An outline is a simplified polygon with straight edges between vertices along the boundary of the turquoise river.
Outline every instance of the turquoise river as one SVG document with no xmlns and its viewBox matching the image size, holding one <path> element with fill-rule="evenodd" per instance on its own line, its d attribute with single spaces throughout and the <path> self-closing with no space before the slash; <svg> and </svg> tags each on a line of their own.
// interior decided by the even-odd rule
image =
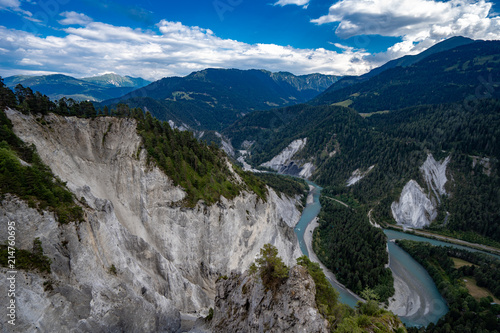
<svg viewBox="0 0 500 333">
<path fill-rule="evenodd" d="M 448 312 L 448 308 L 445 301 L 438 291 L 436 286 L 426 270 L 410 256 L 395 244 L 393 240 L 400 239 L 406 239 L 429 242 L 434 245 L 449 246 L 466 249 L 473 251 L 478 251 L 466 247 L 391 230 L 383 230 L 388 239 L 389 265 L 395 277 L 405 288 L 401 288 L 408 293 L 408 301 L 405 305 L 407 310 L 404 314 L 398 314 L 402 321 L 409 326 L 425 326 L 432 322 L 436 323 L 442 316 Z M 310 194 L 313 198 L 308 203 L 303 211 L 300 219 L 295 228 L 295 231 L 298 237 L 301 250 L 304 254 L 309 255 L 304 239 L 304 234 L 308 224 L 312 222 L 319 213 L 321 208 L 319 200 L 320 194 L 322 188 L 314 183 L 307 181 L 308 184 L 312 186 Z M 335 281 L 329 279 L 333 286 L 340 292 L 340 301 L 353 307 L 357 302 L 356 297 L 347 291 Z"/>
</svg>

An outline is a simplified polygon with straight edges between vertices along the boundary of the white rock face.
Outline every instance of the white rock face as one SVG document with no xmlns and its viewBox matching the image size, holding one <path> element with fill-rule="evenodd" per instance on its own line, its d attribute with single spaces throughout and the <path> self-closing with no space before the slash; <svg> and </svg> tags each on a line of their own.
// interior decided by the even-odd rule
<svg viewBox="0 0 500 333">
<path fill-rule="evenodd" d="M 240 156 L 237 159 L 238 162 L 240 162 L 244 171 L 249 171 L 254 173 L 258 173 L 262 172 L 262 171 L 252 168 L 252 166 L 246 162 L 246 156 L 248 155 L 248 151 L 244 150 L 239 150 L 239 152 Z"/>
<path fill-rule="evenodd" d="M 280 167 L 287 164 L 291 161 L 293 156 L 299 151 L 304 148 L 307 142 L 307 138 L 302 139 L 297 139 L 291 143 L 283 150 L 279 154 L 269 161 L 262 164 L 262 166 L 271 168 L 278 171 Z"/>
<path fill-rule="evenodd" d="M 189 126 L 185 124 L 178 125 L 172 120 L 168 120 L 168 122 L 171 128 L 173 129 L 177 129 L 181 131 L 185 131 L 189 130 Z"/>
<path fill-rule="evenodd" d="M 299 173 L 299 176 L 303 178 L 307 178 L 311 177 L 314 170 L 314 166 L 312 163 L 308 162 L 303 165 L 302 165 L 301 169 Z"/>
<path fill-rule="evenodd" d="M 426 195 L 423 190 L 417 182 L 411 179 L 403 188 L 399 202 L 393 202 L 391 208 L 393 216 L 397 223 L 404 226 L 415 228 L 421 228 L 431 223 L 431 221 L 435 219 L 437 215 L 437 211 L 436 207 Z"/>
<path fill-rule="evenodd" d="M 430 153 L 426 160 L 420 168 L 429 192 L 426 194 L 417 182 L 413 180 L 409 181 L 403 189 L 399 202 L 393 202 L 391 208 L 393 216 L 397 223 L 401 225 L 413 228 L 422 228 L 430 224 L 437 216 L 437 208 L 441 201 L 441 196 L 447 194 L 445 187 L 447 181 L 446 172 L 447 166 L 450 160 L 450 155 L 441 162 L 437 162 Z"/>
<path fill-rule="evenodd" d="M 433 154 L 429 154 L 426 160 L 420 169 L 429 188 L 434 193 L 439 203 L 440 201 L 440 196 L 447 194 L 445 189 L 445 185 L 447 181 L 446 173 L 447 165 L 450 160 L 450 156 L 446 157 L 446 159 L 441 163 L 436 161 L 432 155 Z"/>
<path fill-rule="evenodd" d="M 54 261 L 52 278 L 59 287 L 49 296 L 41 290 L 41 278 L 31 278 L 26 287 L 26 293 L 39 295 L 42 316 L 35 321 L 27 319 L 29 326 L 62 324 L 64 320 L 80 320 L 83 325 L 114 321 L 118 329 L 135 330 L 119 321 L 126 317 L 142 316 L 151 324 L 135 331 L 175 331 L 178 312 L 199 312 L 213 305 L 216 278 L 233 270 L 241 272 L 247 269 L 265 243 L 275 244 L 287 265 L 295 264 L 295 259 L 301 254 L 295 234 L 288 225 L 293 225 L 300 214 L 292 201 L 282 200 L 271 190 L 266 203 L 252 193 L 244 193 L 232 200 L 222 199 L 219 204 L 208 206 L 200 203 L 193 209 L 180 208 L 175 203 L 185 198 L 185 193 L 157 168 L 146 163 L 146 153 L 141 147 L 141 140 L 135 132 L 135 122 L 127 119 L 107 118 L 86 119 L 68 118 L 50 115 L 45 118 L 48 125 L 42 126 L 31 117 L 12 111 L 7 111 L 17 135 L 28 144 L 34 143 L 42 159 L 78 198 L 84 197 L 88 204 L 86 221 L 77 226 L 73 224 L 60 226 L 54 221 L 43 229 L 30 219 L 26 223 L 26 230 L 36 230 L 25 235 L 24 245 L 29 247 L 35 237 L 40 237 L 45 251 Z M 53 304 L 63 296 L 64 288 L 83 290 L 91 309 L 80 317 L 69 314 L 76 305 L 71 298 L 61 304 L 68 307 L 67 319 L 56 311 Z M 27 209 L 11 210 L 12 219 L 25 219 Z M 131 315 L 125 310 L 131 307 L 155 314 L 154 318 L 138 310 Z M 108 269 L 113 263 L 118 270 L 117 276 L 110 276 Z M 68 240 L 67 249 L 61 245 L 63 240 Z M 51 304 L 42 303 L 48 298 Z"/>
<path fill-rule="evenodd" d="M 304 148 L 307 143 L 307 138 L 302 139 L 298 139 L 294 141 L 277 155 L 267 162 L 260 165 L 277 171 L 278 173 L 285 174 L 295 175 L 300 177 L 307 178 L 311 176 L 314 170 L 314 165 L 308 162 L 306 163 L 299 161 L 293 159 L 294 155 L 302 149 Z"/>
<path fill-rule="evenodd" d="M 360 169 L 356 169 L 356 170 L 352 172 L 351 177 L 348 179 L 347 184 L 348 187 L 353 185 L 355 184 L 365 177 L 375 166 L 376 165 L 372 165 L 365 171 L 361 171 Z"/>
<path fill-rule="evenodd" d="M 296 198 L 291 198 L 281 193 L 281 197 L 277 195 L 275 191 L 270 191 L 270 201 L 275 203 L 278 214 L 283 217 L 283 219 L 287 224 L 290 228 L 294 228 L 299 221 L 301 216 L 300 211 L 296 207 L 296 203 L 300 201 L 300 196 L 296 196 Z"/>
<path fill-rule="evenodd" d="M 250 149 L 251 147 L 255 142 L 255 141 L 244 140 L 241 145 L 242 148 L 245 149 Z"/>
<path fill-rule="evenodd" d="M 221 139 L 222 146 L 222 150 L 223 150 L 230 156 L 235 156 L 235 152 L 233 147 L 230 141 L 218 132 L 215 132 L 215 135 Z"/>
<path fill-rule="evenodd" d="M 119 222 L 109 201 L 95 198 L 86 187 L 78 193 L 85 198 L 91 208 L 86 209 L 87 221 L 78 225 L 72 224 L 61 226 L 50 213 L 40 214 L 37 210 L 29 208 L 25 202 L 9 196 L 0 203 L 0 225 L 3 230 L 9 221 L 16 221 L 16 247 L 31 250 L 36 236 L 41 239 L 44 252 L 52 261 L 50 274 L 19 270 L 16 277 L 17 326 L 8 325 L 2 320 L 0 327 L 2 332 L 113 332 L 117 331 L 176 332 L 180 326 L 180 315 L 173 302 L 166 296 L 179 290 L 185 282 L 185 290 L 191 292 L 199 302 L 209 301 L 201 288 L 185 280 L 178 280 L 181 276 L 179 270 L 161 254 L 143 240 L 130 234 Z M 0 299 L 5 305 L 9 301 L 6 283 L 0 285 Z M 44 291 L 44 284 L 52 280 L 53 291 Z M 117 269 L 117 275 L 111 274 L 108 269 L 113 264 Z M 0 235 L 0 242 L 6 241 L 7 233 L 2 231 Z M 0 273 L 7 274 L 7 270 L 2 268 Z"/>
</svg>

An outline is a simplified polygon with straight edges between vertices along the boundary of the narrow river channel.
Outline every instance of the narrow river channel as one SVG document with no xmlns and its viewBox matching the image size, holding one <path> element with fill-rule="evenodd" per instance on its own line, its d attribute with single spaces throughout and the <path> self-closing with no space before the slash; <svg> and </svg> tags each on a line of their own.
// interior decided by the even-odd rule
<svg viewBox="0 0 500 333">
<path fill-rule="evenodd" d="M 394 233 L 388 236 L 388 246 L 390 266 L 396 281 L 396 289 L 400 294 L 396 295 L 391 303 L 391 310 L 397 314 L 406 325 L 413 326 L 425 326 L 431 322 L 435 322 L 449 310 L 446 304 L 426 270 L 405 252 L 390 240 L 396 237 Z M 312 225 L 308 228 L 310 224 L 316 223 L 316 218 L 320 211 L 321 207 L 319 200 L 320 194 L 322 188 L 312 182 L 307 181 L 311 189 L 306 206 L 299 221 L 295 227 L 295 231 L 298 237 L 300 246 L 303 253 L 310 257 L 311 261 L 317 261 L 317 256 L 309 251 L 304 237 L 306 232 L 312 233 Z M 334 288 L 340 292 L 340 301 L 353 307 L 360 298 L 348 290 L 336 280 L 333 274 L 322 265 L 323 270 Z"/>
</svg>

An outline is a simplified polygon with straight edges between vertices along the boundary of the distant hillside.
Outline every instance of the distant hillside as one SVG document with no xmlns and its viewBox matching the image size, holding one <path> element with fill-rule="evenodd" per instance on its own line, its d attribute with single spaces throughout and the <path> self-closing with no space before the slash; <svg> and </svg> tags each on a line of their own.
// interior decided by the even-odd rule
<svg viewBox="0 0 500 333">
<path fill-rule="evenodd" d="M 500 41 L 477 41 L 448 50 L 430 55 L 412 65 L 387 69 L 363 82 L 357 83 L 338 89 L 332 87 L 312 101 L 313 104 L 337 104 L 351 107 L 362 113 L 368 113 L 387 110 L 396 110 L 401 108 L 425 104 L 448 103 L 476 97 L 500 97 L 500 92 L 498 88 L 500 80 Z"/>
<path fill-rule="evenodd" d="M 459 36 L 455 36 L 441 42 L 416 55 L 407 55 L 397 59 L 392 60 L 381 66 L 374 69 L 367 73 L 360 76 L 347 76 L 342 78 L 326 90 L 329 92 L 340 89 L 354 84 L 363 82 L 389 69 L 397 67 L 407 67 L 416 63 L 433 54 L 445 51 L 464 45 L 469 44 L 474 42 L 474 40 Z"/>
<path fill-rule="evenodd" d="M 434 207 L 438 215 L 429 227 L 433 230 L 472 241 L 488 243 L 482 236 L 500 243 L 500 228 L 498 224 L 500 199 L 498 192 L 500 184 L 500 149 L 497 143 L 500 132 L 500 105 L 498 100 L 479 99 L 473 104 L 458 103 L 419 106 L 363 118 L 355 110 L 339 106 L 322 106 L 299 105 L 281 109 L 255 112 L 245 117 L 223 132 L 236 151 L 243 149 L 247 150 L 246 162 L 255 167 L 273 159 L 297 140 L 308 141 L 291 158 L 299 166 L 309 162 L 315 167 L 311 179 L 326 189 L 322 193 L 349 200 L 350 204 L 374 208 L 372 217 L 380 222 L 392 222 L 391 204 L 399 199 L 402 190 L 411 179 L 418 181 L 424 189 L 428 183 L 421 171 L 424 164 L 428 165 L 435 158 L 434 164 L 445 171 L 446 195 L 436 194 L 435 202 L 442 202 Z M 451 162 L 443 162 L 448 156 Z M 429 160 L 429 154 L 435 156 Z"/>
<path fill-rule="evenodd" d="M 133 90 L 144 86 L 150 83 L 150 82 L 141 78 L 124 77 L 114 74 L 107 74 L 93 77 L 78 79 L 70 76 L 60 74 L 35 76 L 23 76 L 25 75 L 6 77 L 4 80 L 5 85 L 13 90 L 18 83 L 25 87 L 29 87 L 34 91 L 38 91 L 54 100 L 64 97 L 73 99 L 79 101 L 87 100 L 94 101 L 100 101 L 121 96 Z"/>
<path fill-rule="evenodd" d="M 143 87 L 151 83 L 151 81 L 146 80 L 142 78 L 136 78 L 128 76 L 124 77 L 113 73 L 109 73 L 98 76 L 83 78 L 81 80 L 93 83 L 104 86 L 115 87 L 125 87 L 138 88 Z"/>
<path fill-rule="evenodd" d="M 319 74 L 314 74 L 298 76 L 285 72 L 272 73 L 263 70 L 207 69 L 202 71 L 195 72 L 185 77 L 171 77 L 162 79 L 140 89 L 136 90 L 121 97 L 103 102 L 102 105 L 114 106 L 118 103 L 126 103 L 132 107 L 141 107 L 148 110 L 157 118 L 161 120 L 176 120 L 178 125 L 184 124 L 192 128 L 201 129 L 220 129 L 234 122 L 242 115 L 255 110 L 262 110 L 285 106 L 293 105 L 310 100 L 330 86 L 336 81 L 338 77 Z"/>
</svg>

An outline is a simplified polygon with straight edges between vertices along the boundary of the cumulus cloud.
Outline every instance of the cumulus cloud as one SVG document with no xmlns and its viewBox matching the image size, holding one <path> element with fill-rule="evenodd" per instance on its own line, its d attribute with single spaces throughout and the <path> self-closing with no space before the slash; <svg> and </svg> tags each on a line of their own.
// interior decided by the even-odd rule
<svg viewBox="0 0 500 333">
<path fill-rule="evenodd" d="M 0 0 L 0 11 L 3 10 L 10 10 L 26 15 L 27 17 L 31 17 L 32 13 L 28 11 L 23 10 L 21 7 L 21 2 L 18 0 Z"/>
<path fill-rule="evenodd" d="M 320 24 L 339 22 L 335 32 L 339 37 L 344 38 L 363 35 L 377 35 L 397 37 L 401 37 L 403 41 L 388 49 L 387 54 L 392 58 L 410 53 L 419 52 L 446 38 L 459 35 L 475 39 L 500 39 L 500 17 L 491 15 L 492 3 L 484 0 L 451 0 L 447 1 L 417 0 L 341 0 L 331 6 L 328 14 L 311 21 Z"/>
<path fill-rule="evenodd" d="M 304 7 L 302 8 L 307 8 L 310 1 L 311 0 L 279 0 L 273 5 L 278 5 L 282 6 L 289 5 L 296 5 Z"/>
<path fill-rule="evenodd" d="M 0 9 L 9 9 L 7 8 L 13 9 L 20 8 L 21 5 L 19 0 L 0 0 Z"/>
<path fill-rule="evenodd" d="M 275 71 L 287 71 L 297 74 L 302 74 L 318 72 L 341 75 L 348 74 L 355 75 L 364 73 L 376 65 L 372 62 L 365 60 L 369 55 L 366 51 L 346 48 L 339 52 L 322 49 L 302 49 L 272 44 L 249 44 L 216 36 L 211 30 L 194 26 L 186 26 L 181 23 L 163 20 L 157 24 L 155 31 L 116 26 L 98 22 L 90 22 L 80 27 L 66 27 L 66 36 L 62 37 L 51 36 L 43 37 L 22 31 L 0 27 L 0 49 L 4 51 L 0 60 L 0 75 L 13 74 L 12 68 L 16 68 L 16 74 L 22 73 L 26 74 L 43 71 L 63 73 L 79 77 L 105 72 L 113 72 L 123 75 L 141 76 L 147 79 L 158 79 L 166 76 L 186 75 L 193 71 L 209 68 L 238 68 L 242 69 L 259 68 Z"/>
<path fill-rule="evenodd" d="M 91 22 L 92 22 L 92 19 L 86 15 L 82 13 L 79 13 L 72 11 L 68 12 L 64 12 L 59 15 L 66 18 L 63 19 L 58 21 L 61 25 L 86 25 Z"/>
</svg>

